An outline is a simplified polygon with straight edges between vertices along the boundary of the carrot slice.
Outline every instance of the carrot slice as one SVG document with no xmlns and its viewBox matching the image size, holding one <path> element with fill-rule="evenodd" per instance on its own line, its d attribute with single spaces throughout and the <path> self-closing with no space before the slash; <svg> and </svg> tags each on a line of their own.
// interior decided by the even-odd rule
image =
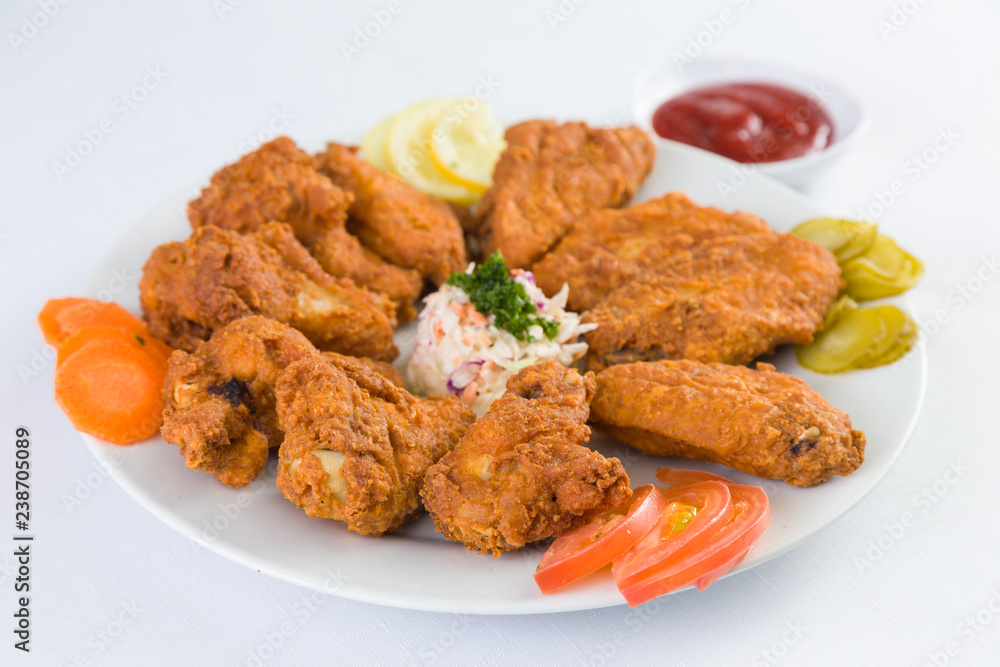
<svg viewBox="0 0 1000 667">
<path fill-rule="evenodd" d="M 116 444 L 129 444 L 143 440 L 155 434 L 161 425 L 163 407 L 162 388 L 168 364 L 163 357 L 137 342 L 115 337 L 91 339 L 65 359 L 55 372 L 55 399 L 76 429 Z"/>
<path fill-rule="evenodd" d="M 116 303 L 89 299 L 68 298 L 50 300 L 45 305 L 39 315 L 39 325 L 47 343 L 56 348 L 75 331 L 85 326 L 122 326 L 146 333 L 147 329 L 145 322 Z"/>
<path fill-rule="evenodd" d="M 38 316 L 38 323 L 44 339 L 47 344 L 54 347 L 58 347 L 58 342 L 63 336 L 59 325 L 55 318 L 57 313 L 69 306 L 87 302 L 88 299 L 73 297 L 68 298 L 50 299 L 45 303 Z"/>
<path fill-rule="evenodd" d="M 117 326 L 85 326 L 75 331 L 58 346 L 56 366 L 60 365 L 71 355 L 92 340 L 111 338 L 121 339 L 130 342 L 135 342 L 147 348 L 151 352 L 159 355 L 167 360 L 173 350 L 160 340 L 154 338 L 144 331 L 138 331 L 132 328 Z"/>
</svg>

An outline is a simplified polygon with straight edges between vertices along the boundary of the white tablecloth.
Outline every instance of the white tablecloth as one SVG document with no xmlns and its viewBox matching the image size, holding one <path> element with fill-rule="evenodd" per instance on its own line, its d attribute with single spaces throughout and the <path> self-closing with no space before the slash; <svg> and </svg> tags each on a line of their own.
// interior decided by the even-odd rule
<svg viewBox="0 0 1000 667">
<path fill-rule="evenodd" d="M 15 426 L 32 430 L 31 653 L 22 654 L 5 628 L 0 663 L 54 665 L 520 664 L 593 665 L 646 661 L 677 664 L 997 664 L 1000 659 L 1000 534 L 992 492 L 1000 459 L 996 424 L 1000 279 L 994 280 L 1000 236 L 997 220 L 1000 5 L 982 0 L 805 3 L 789 0 L 635 3 L 564 0 L 484 4 L 467 2 L 274 2 L 233 0 L 153 2 L 10 1 L 0 8 L 4 44 L 0 48 L 0 282 L 3 286 L 1 478 L 8 519 L 13 521 Z M 630 612 L 626 607 L 545 616 L 471 617 L 397 610 L 330 597 L 302 615 L 311 592 L 259 574 L 201 549 L 156 520 L 104 475 L 52 400 L 52 366 L 33 320 L 45 298 L 79 293 L 98 259 L 122 230 L 164 198 L 198 181 L 275 130 L 305 139 L 360 132 L 378 118 L 428 96 L 469 93 L 484 79 L 497 87 L 492 102 L 502 119 L 552 116 L 608 123 L 629 120 L 629 80 L 647 63 L 685 49 L 699 39 L 705 54 L 773 60 L 840 81 L 863 99 L 873 120 L 868 136 L 806 191 L 832 215 L 874 210 L 885 228 L 924 261 L 929 270 L 911 300 L 926 332 L 930 367 L 926 401 L 911 442 L 884 481 L 848 515 L 792 552 L 700 592 L 685 592 Z M 0 548 L 0 611 L 11 628 L 17 574 L 13 546 Z M 367 42 L 356 35 L 373 19 L 384 24 Z M 943 153 L 933 148 L 941 132 L 956 137 Z M 67 148 L 86 139 L 94 148 L 74 157 Z M 889 204 L 887 192 L 897 178 L 906 186 Z M 721 28 L 715 20 L 727 8 L 734 19 Z"/>
</svg>

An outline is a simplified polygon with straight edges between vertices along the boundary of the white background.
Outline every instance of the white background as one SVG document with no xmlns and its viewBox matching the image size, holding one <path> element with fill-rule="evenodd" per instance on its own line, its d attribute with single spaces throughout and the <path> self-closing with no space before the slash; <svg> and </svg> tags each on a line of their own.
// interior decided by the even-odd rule
<svg viewBox="0 0 1000 667">
<path fill-rule="evenodd" d="M 997 212 L 1000 5 L 988 1 L 900 2 L 895 31 L 886 32 L 895 4 L 885 0 L 806 3 L 789 0 L 562 4 L 567 20 L 552 23 L 557 1 L 493 3 L 401 1 L 402 11 L 349 63 L 340 46 L 388 3 L 244 2 L 51 2 L 57 12 L 35 33 L 24 26 L 45 2 L 4 2 L 0 14 L 0 281 L 4 293 L 0 372 L 2 515 L 13 521 L 14 429 L 25 423 L 33 432 L 32 653 L 13 650 L 13 560 L 7 547 L 0 549 L 0 664 L 245 665 L 265 655 L 267 665 L 450 663 L 592 665 L 654 660 L 655 664 L 996 664 L 1000 655 L 1000 539 L 995 502 L 998 454 L 997 399 L 998 280 L 989 267 L 1000 250 Z M 266 577 L 199 548 L 158 522 L 111 481 L 99 478 L 91 454 L 52 401 L 52 369 L 33 319 L 46 298 L 80 293 L 98 259 L 120 232 L 169 195 L 198 183 L 243 152 L 277 112 L 292 116 L 285 131 L 299 138 L 355 136 L 383 116 L 425 97 L 472 93 L 480 76 L 500 82 L 492 102 L 503 119 L 552 116 L 605 123 L 630 121 L 626 90 L 632 77 L 649 62 L 681 52 L 727 7 L 736 18 L 704 47 L 705 54 L 766 59 L 814 72 L 849 87 L 863 100 L 873 120 L 866 139 L 805 191 L 832 215 L 856 216 L 899 178 L 906 190 L 877 216 L 882 226 L 925 262 L 928 272 L 911 299 L 928 336 L 929 383 L 923 412 L 905 454 L 874 492 L 841 520 L 796 550 L 706 590 L 678 594 L 630 612 L 626 607 L 539 617 L 466 617 L 404 611 L 327 597 L 305 614 L 312 592 Z M 58 177 L 52 165 L 106 117 L 114 129 L 73 171 Z M 142 82 L 148 67 L 167 74 L 126 117 L 116 100 Z M 936 161 L 913 179 L 906 162 L 928 149 Z M 944 153 L 934 154 L 934 139 L 949 130 L 958 137 Z M 34 35 L 15 46 L 9 34 Z"/>
</svg>

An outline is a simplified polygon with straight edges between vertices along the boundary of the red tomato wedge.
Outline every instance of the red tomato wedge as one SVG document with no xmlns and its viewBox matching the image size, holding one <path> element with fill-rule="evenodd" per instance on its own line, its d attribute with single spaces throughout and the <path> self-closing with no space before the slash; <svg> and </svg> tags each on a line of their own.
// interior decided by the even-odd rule
<svg viewBox="0 0 1000 667">
<path fill-rule="evenodd" d="M 619 589 L 623 592 L 665 576 L 678 560 L 698 555 L 710 547 L 722 527 L 731 519 L 734 507 L 729 486 L 719 481 L 710 480 L 665 491 L 667 506 L 656 524 L 638 543 L 613 562 L 612 571 Z"/>
<path fill-rule="evenodd" d="M 634 491 L 629 503 L 599 515 L 588 523 L 565 533 L 554 541 L 543 556 L 533 578 L 543 593 L 550 593 L 567 584 L 595 572 L 625 552 L 643 537 L 659 520 L 667 504 L 666 496 L 656 487 L 648 483 Z"/>
<path fill-rule="evenodd" d="M 655 568 L 648 568 L 626 580 L 616 576 L 616 581 L 628 604 L 633 607 L 654 598 L 703 579 L 710 583 L 736 565 L 739 561 L 766 530 L 770 518 L 768 498 L 762 488 L 728 483 L 728 488 L 732 496 L 733 511 L 726 523 L 709 534 L 706 541 L 696 549 L 684 549 Z M 714 481 L 708 481 L 692 486 L 680 487 L 675 493 L 706 484 L 722 484 Z M 636 550 L 644 543 L 645 539 L 637 545 Z"/>
</svg>

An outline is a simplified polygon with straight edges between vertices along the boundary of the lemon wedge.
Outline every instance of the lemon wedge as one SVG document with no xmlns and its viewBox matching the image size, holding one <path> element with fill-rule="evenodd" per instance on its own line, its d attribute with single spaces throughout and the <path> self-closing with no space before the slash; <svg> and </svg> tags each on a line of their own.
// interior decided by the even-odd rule
<svg viewBox="0 0 1000 667">
<path fill-rule="evenodd" d="M 491 186 L 493 169 L 505 146 L 502 128 L 495 118 L 491 105 L 476 98 L 466 98 L 457 101 L 442 113 L 430 136 L 431 142 L 431 154 L 435 164 L 445 177 L 453 182 L 480 193 L 484 192 Z"/>
<path fill-rule="evenodd" d="M 472 204 L 480 198 L 481 193 L 448 179 L 437 167 L 432 155 L 432 134 L 438 122 L 459 100 L 452 98 L 440 98 L 417 104 L 396 115 L 391 121 L 387 133 L 385 153 L 388 159 L 389 169 L 419 189 L 447 201 L 463 205 Z"/>
</svg>

